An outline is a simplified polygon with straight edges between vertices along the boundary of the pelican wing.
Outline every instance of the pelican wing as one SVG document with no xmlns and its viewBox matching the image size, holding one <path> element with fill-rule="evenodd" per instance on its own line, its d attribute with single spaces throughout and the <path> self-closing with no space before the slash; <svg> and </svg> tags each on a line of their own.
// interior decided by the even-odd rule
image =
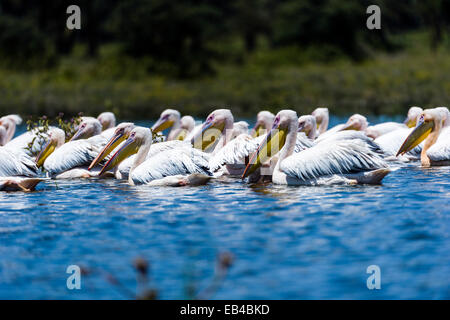
<svg viewBox="0 0 450 320">
<path fill-rule="evenodd" d="M 443 129 L 438 138 L 435 144 L 432 145 L 426 152 L 427 156 L 433 161 L 443 161 L 450 160 L 450 127 L 446 127 L 448 128 Z"/>
<path fill-rule="evenodd" d="M 378 124 L 371 126 L 370 126 L 366 129 L 371 130 L 372 130 L 378 133 L 379 137 L 390 132 L 394 131 L 398 129 L 403 129 L 408 127 L 402 123 L 392 122 L 385 122 L 383 123 Z"/>
<path fill-rule="evenodd" d="M 96 139 L 89 139 L 70 141 L 54 151 L 46 160 L 44 164 L 44 169 L 52 175 L 58 174 L 71 169 L 82 166 L 88 166 L 93 161 L 100 151 L 102 146 L 102 140 L 95 136 Z M 98 142 L 98 144 L 94 144 L 93 141 Z"/>
<path fill-rule="evenodd" d="M 313 141 L 306 136 L 304 132 L 301 132 L 297 133 L 297 138 L 295 147 L 294 152 L 297 153 L 298 153 L 304 150 L 312 147 L 315 145 L 314 141 Z"/>
<path fill-rule="evenodd" d="M 245 164 L 245 158 L 258 149 L 259 143 L 262 139 L 253 139 L 250 135 L 246 134 L 241 134 L 234 139 L 230 141 L 215 154 L 211 158 L 209 163 L 210 169 L 214 172 L 218 170 L 221 166 L 226 165 Z"/>
<path fill-rule="evenodd" d="M 179 148 L 177 149 L 167 150 L 149 158 L 131 172 L 131 177 L 135 184 L 145 184 L 151 181 L 177 175 L 186 175 L 194 173 L 198 173 L 207 175 L 211 175 L 209 169 L 208 156 L 196 149 L 192 148 Z"/>
<path fill-rule="evenodd" d="M 365 133 L 361 131 L 351 130 L 346 130 L 344 131 L 340 131 L 331 136 L 323 138 L 324 137 L 320 137 L 315 141 L 318 143 L 330 144 L 334 143 L 338 141 L 353 140 L 358 140 L 363 143 L 367 145 L 372 151 L 376 151 L 381 152 L 380 146 L 369 137 Z"/>
<path fill-rule="evenodd" d="M 332 144 L 326 144 L 322 143 L 298 153 L 295 153 L 282 161 L 279 169 L 288 175 L 304 181 L 328 175 L 351 173 L 377 169 L 387 167 L 384 161 L 375 153 L 368 148 L 366 144 L 358 140 L 338 141 Z"/>
<path fill-rule="evenodd" d="M 162 152 L 170 150 L 177 148 L 183 148 L 190 149 L 192 148 L 191 144 L 186 141 L 174 140 L 158 143 L 152 144 L 146 159 L 148 159 Z M 117 169 L 120 174 L 116 174 L 116 177 L 121 178 L 127 178 L 129 174 L 130 169 L 134 162 L 136 155 L 132 155 L 120 163 Z M 117 151 L 121 146 L 120 144 L 117 148 Z"/>
<path fill-rule="evenodd" d="M 15 153 L 3 147 L 0 147 L 0 176 L 2 177 L 19 176 L 34 177 L 38 174 L 38 169 L 36 165 L 32 159 L 26 155 L 22 153 Z"/>
<path fill-rule="evenodd" d="M 381 136 L 374 140 L 385 154 L 391 156 L 395 156 L 403 143 L 408 136 L 414 128 L 402 128 L 392 131 Z M 421 151 L 423 146 L 423 142 L 413 149 L 406 154 L 417 157 L 420 156 Z"/>
<path fill-rule="evenodd" d="M 13 139 L 5 145 L 5 148 L 17 152 L 22 152 L 30 156 L 35 156 L 41 151 L 42 147 L 45 143 L 48 138 L 47 132 L 43 132 L 45 128 L 39 127 L 24 133 L 20 135 Z M 50 130 L 55 127 L 49 127 Z"/>
<path fill-rule="evenodd" d="M 337 132 L 341 131 L 345 126 L 345 124 L 339 124 L 329 129 L 321 134 L 320 134 L 318 139 L 323 138 L 325 138 L 329 137 L 333 135 Z"/>
</svg>

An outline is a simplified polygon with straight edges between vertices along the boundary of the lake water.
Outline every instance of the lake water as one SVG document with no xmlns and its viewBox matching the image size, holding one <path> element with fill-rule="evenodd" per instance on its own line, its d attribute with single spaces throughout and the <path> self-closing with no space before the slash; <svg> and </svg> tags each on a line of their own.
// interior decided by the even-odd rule
<svg viewBox="0 0 450 320">
<path fill-rule="evenodd" d="M 156 289 L 160 299 L 178 299 L 191 298 L 211 284 L 218 254 L 229 251 L 234 257 L 233 263 L 217 290 L 207 298 L 221 299 L 450 299 L 450 167 L 421 169 L 418 162 L 404 166 L 386 177 L 382 186 L 349 186 L 291 187 L 268 185 L 248 185 L 238 180 L 215 181 L 203 187 L 167 188 L 135 187 L 116 180 L 47 181 L 39 185 L 35 193 L 0 193 L 0 299 L 127 299 L 138 290 L 133 261 L 140 256 L 150 263 L 151 287 Z M 81 290 L 69 290 L 66 285 L 68 265 L 78 265 L 89 272 L 81 277 Z M 369 265 L 378 265 L 381 271 L 381 290 L 369 290 L 365 284 L 369 275 L 366 270 Z"/>
</svg>

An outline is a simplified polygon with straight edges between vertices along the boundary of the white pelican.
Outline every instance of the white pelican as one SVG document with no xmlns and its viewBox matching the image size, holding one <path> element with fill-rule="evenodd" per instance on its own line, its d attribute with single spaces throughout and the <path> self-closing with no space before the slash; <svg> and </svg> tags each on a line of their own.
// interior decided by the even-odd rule
<svg viewBox="0 0 450 320">
<path fill-rule="evenodd" d="M 433 109 L 427 109 L 423 111 L 417 122 L 417 125 L 404 142 L 397 153 L 397 156 L 403 154 L 416 146 L 422 141 L 424 141 L 423 147 L 420 156 L 421 163 L 423 167 L 435 166 L 450 165 L 450 114 L 448 108 L 437 108 Z"/>
<path fill-rule="evenodd" d="M 391 122 L 386 122 L 370 126 L 365 130 L 366 135 L 374 139 L 376 139 L 384 135 L 399 129 L 405 129 L 410 128 L 415 126 L 417 118 L 418 118 L 423 110 L 421 108 L 413 106 L 408 110 L 407 117 L 403 123 Z M 399 130 L 397 134 L 401 135 Z"/>
<path fill-rule="evenodd" d="M 0 191 L 32 191 L 40 181 L 44 179 L 37 178 L 38 170 L 36 164 L 29 157 L 24 154 L 16 154 L 7 149 L 0 147 Z"/>
<path fill-rule="evenodd" d="M 89 164 L 93 161 L 105 144 L 107 140 L 102 135 L 95 135 L 86 139 L 79 139 L 76 134 L 69 142 L 65 143 L 65 135 L 64 131 L 58 128 L 54 128 L 48 131 L 49 138 L 36 159 L 37 166 L 42 166 L 51 178 L 60 179 L 88 178 L 93 176 L 97 176 L 98 172 L 93 172 L 88 170 Z M 86 136 L 91 130 L 86 126 L 80 126 L 79 130 L 86 131 L 77 135 L 80 136 Z"/>
<path fill-rule="evenodd" d="M 10 115 L 4 116 L 0 118 L 0 125 L 4 127 L 6 130 L 6 138 L 3 138 L 3 145 L 10 141 L 14 136 L 16 130 L 16 126 L 21 124 L 22 122 L 22 118 L 17 115 L 14 114 Z"/>
<path fill-rule="evenodd" d="M 191 144 L 196 148 L 205 151 L 205 152 L 215 154 L 230 141 L 233 133 L 234 117 L 229 109 L 217 109 L 209 114 L 206 120 L 202 125 L 201 129 L 191 140 Z"/>
<path fill-rule="evenodd" d="M 115 150 L 121 147 L 121 143 L 128 139 L 131 132 L 136 126 L 132 123 L 123 122 L 116 127 L 115 131 L 108 142 L 106 142 L 104 147 L 90 164 L 88 170 L 92 170 L 95 166 Z M 188 142 L 177 140 L 167 141 L 154 144 L 147 154 L 147 158 L 153 157 L 155 155 L 168 150 L 183 148 L 191 149 L 192 145 Z M 123 160 L 115 168 L 114 176 L 118 179 L 124 179 L 128 178 L 129 172 L 132 165 L 135 160 L 136 155 L 131 155 L 131 156 Z"/>
<path fill-rule="evenodd" d="M 174 140 L 179 140 L 183 141 L 194 128 L 195 126 L 195 121 L 193 117 L 188 115 L 187 116 L 183 116 L 180 120 L 180 125 L 178 129 L 174 129 L 174 131 L 167 140 L 169 141 Z"/>
<path fill-rule="evenodd" d="M 256 151 L 261 142 L 264 138 L 264 135 L 253 138 L 249 135 L 244 133 L 233 139 L 234 125 L 234 119 L 230 110 L 226 109 L 219 109 L 212 112 L 207 118 L 200 131 L 192 140 L 192 145 L 202 150 L 212 150 L 210 161 L 210 168 L 212 172 L 219 174 L 241 175 L 246 165 L 246 161 L 251 154 Z M 299 133 L 296 142 L 296 153 L 312 146 L 313 144 L 303 133 Z"/>
<path fill-rule="evenodd" d="M 267 158 L 267 153 L 276 153 L 278 148 L 282 148 L 280 152 L 279 158 L 272 175 L 272 181 L 276 184 L 301 185 L 309 185 L 339 183 L 379 184 L 390 171 L 384 161 L 365 144 L 355 140 L 338 141 L 332 144 L 326 143 L 321 143 L 297 153 L 294 152 L 297 138 L 298 120 L 296 111 L 284 110 L 278 113 L 275 119 L 271 130 L 266 136 L 263 144 L 258 149 L 247 166 L 242 177 L 244 178 L 258 168 Z M 268 149 L 276 149 L 271 151 Z"/>
<path fill-rule="evenodd" d="M 116 119 L 115 115 L 111 112 L 104 112 L 99 115 L 98 114 L 97 120 L 101 123 L 102 127 L 102 131 L 113 128 L 116 126 Z"/>
<path fill-rule="evenodd" d="M 260 111 L 257 116 L 257 120 L 250 134 L 251 134 L 252 137 L 256 137 L 262 135 L 264 135 L 270 128 L 272 123 L 275 116 L 275 115 L 268 111 Z"/>
<path fill-rule="evenodd" d="M 179 186 L 204 184 L 211 178 L 211 174 L 209 170 L 208 158 L 204 157 L 204 153 L 193 148 L 182 148 L 163 151 L 151 157 L 147 157 L 152 145 L 152 133 L 150 129 L 142 127 L 135 127 L 131 132 L 128 138 L 120 147 L 102 169 L 100 175 L 116 166 L 122 161 L 131 155 L 137 153 L 129 172 L 128 180 L 131 185 L 142 184 L 157 186 L 155 185 Z"/>
<path fill-rule="evenodd" d="M 418 117 L 422 114 L 423 110 L 422 108 L 416 106 L 412 106 L 408 111 L 406 119 L 405 118 L 404 123 L 407 127 L 412 128 L 416 126 L 417 121 Z"/>
<path fill-rule="evenodd" d="M 304 132 L 307 137 L 312 140 L 315 140 L 317 137 L 317 129 L 316 118 L 312 115 L 304 115 L 299 117 L 298 122 L 298 132 Z"/>
<path fill-rule="evenodd" d="M 191 142 L 194 147 L 201 150 L 205 150 L 211 154 L 209 161 L 211 171 L 217 173 L 221 168 L 221 172 L 215 175 L 223 174 L 240 175 L 245 167 L 245 159 L 257 149 L 259 137 L 254 139 L 249 134 L 243 133 L 233 139 L 233 135 L 247 126 L 238 122 L 234 123 L 234 118 L 230 110 L 226 109 L 217 109 L 209 114 L 196 136 L 192 138 Z"/>
<path fill-rule="evenodd" d="M 180 120 L 181 116 L 179 111 L 172 109 L 166 109 L 161 113 L 160 117 L 151 128 L 153 133 L 161 132 L 169 128 L 171 128 L 167 136 L 167 140 L 174 140 L 179 132 L 180 126 Z"/>
<path fill-rule="evenodd" d="M 326 138 L 331 136 L 340 131 L 347 130 L 365 131 L 368 127 L 368 123 L 367 118 L 359 114 L 354 114 L 349 118 L 345 124 L 339 124 L 319 135 L 319 138 Z"/>
<path fill-rule="evenodd" d="M 74 140 L 85 139 L 98 135 L 102 134 L 102 123 L 101 125 L 100 121 L 95 118 L 91 117 L 82 117 L 82 122 L 78 125 L 77 130 L 73 136 L 70 140 Z M 107 129 L 105 132 L 110 132 L 112 131 Z M 104 133 L 103 133 L 104 136 L 106 134 Z"/>
<path fill-rule="evenodd" d="M 56 127 L 49 127 L 48 130 L 43 127 L 37 127 L 18 136 L 13 139 L 7 143 L 4 147 L 7 149 L 17 153 L 24 153 L 31 157 L 35 156 L 41 151 L 43 146 L 48 138 L 48 131 Z"/>
<path fill-rule="evenodd" d="M 233 131 L 231 137 L 231 139 L 233 139 L 242 134 L 248 134 L 248 132 L 249 124 L 245 121 L 237 121 L 239 122 L 234 122 L 233 127 Z"/>
<path fill-rule="evenodd" d="M 315 117 L 316 123 L 318 127 L 318 135 L 320 135 L 327 131 L 329 122 L 329 112 L 328 108 L 317 108 L 310 114 Z"/>
</svg>

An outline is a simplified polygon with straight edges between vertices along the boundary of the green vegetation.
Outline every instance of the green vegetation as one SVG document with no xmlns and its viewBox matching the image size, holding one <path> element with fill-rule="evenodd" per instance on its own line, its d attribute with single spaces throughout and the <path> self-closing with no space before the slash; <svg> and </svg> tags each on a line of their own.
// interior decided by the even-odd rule
<svg viewBox="0 0 450 320">
<path fill-rule="evenodd" d="M 424 107 L 445 105 L 450 99 L 450 53 L 444 48 L 434 53 L 426 49 L 413 48 L 394 54 L 378 54 L 374 59 L 364 62 L 354 62 L 344 59 L 330 63 L 317 62 L 294 64 L 283 63 L 290 55 L 302 59 L 297 49 L 256 53 L 243 65 L 218 65 L 216 75 L 192 79 L 176 79 L 145 73 L 140 66 L 146 61 L 108 56 L 110 49 L 106 48 L 100 59 L 87 61 L 75 55 L 63 60 L 57 68 L 27 72 L 0 70 L 0 114 L 15 112 L 23 114 L 44 114 L 55 117 L 62 109 L 66 114 L 75 115 L 81 111 L 87 114 L 95 115 L 106 110 L 111 110 L 121 118 L 156 118 L 164 108 L 176 106 L 183 114 L 204 116 L 215 107 L 230 107 L 237 116 L 251 117 L 259 110 L 264 108 L 275 111 L 288 106 L 306 114 L 319 105 L 328 106 L 333 113 L 344 115 L 355 112 L 366 114 L 404 114 L 409 106 L 418 105 Z M 412 38 L 420 44 L 421 34 L 417 34 Z"/>
<path fill-rule="evenodd" d="M 250 117 L 263 108 L 274 111 L 288 107 L 305 113 L 320 105 L 329 107 L 332 112 L 341 115 L 357 112 L 368 114 L 403 114 L 410 105 L 431 106 L 448 104 L 449 98 L 450 76 L 447 71 L 450 64 L 450 54 L 447 35 L 450 1 L 440 0 L 423 1 L 409 0 L 398 2 L 383 0 L 236 0 L 230 1 L 192 0 L 80 0 L 82 29 L 70 31 L 65 28 L 66 8 L 72 2 L 43 0 L 33 3 L 22 0 L 4 0 L 0 6 L 0 114 L 12 113 L 55 116 L 61 111 L 70 117 L 79 113 L 94 115 L 107 110 L 115 112 L 120 118 L 156 118 L 164 108 L 175 107 L 183 113 L 203 117 L 215 107 L 230 107 L 237 116 Z M 382 12 L 382 30 L 368 30 L 365 26 L 367 15 L 365 11 L 369 4 L 379 4 Z"/>
</svg>

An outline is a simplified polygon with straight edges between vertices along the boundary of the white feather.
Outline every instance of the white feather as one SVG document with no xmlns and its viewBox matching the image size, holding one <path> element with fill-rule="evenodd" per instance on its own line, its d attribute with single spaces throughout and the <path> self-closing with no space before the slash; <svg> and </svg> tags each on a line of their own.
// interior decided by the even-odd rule
<svg viewBox="0 0 450 320">
<path fill-rule="evenodd" d="M 0 147 L 0 177 L 20 176 L 33 177 L 37 176 L 38 169 L 37 169 L 36 165 L 32 159 L 26 155 L 22 153 L 15 153 L 3 147 Z"/>
<path fill-rule="evenodd" d="M 298 179 L 304 181 L 334 174 L 342 174 L 383 168 L 387 167 L 384 161 L 375 153 L 368 148 L 366 144 L 358 140 L 349 140 L 345 141 L 341 141 L 331 144 L 326 144 L 322 143 L 298 153 L 295 153 L 281 162 L 279 166 L 281 170 L 287 175 Z"/>
<path fill-rule="evenodd" d="M 436 142 L 426 151 L 427 156 L 433 161 L 443 161 L 450 160 L 450 127 L 446 127 L 441 131 Z"/>
<path fill-rule="evenodd" d="M 193 148 L 179 148 L 175 149 L 167 150 L 151 157 L 146 160 L 131 172 L 131 178 L 135 184 L 146 184 L 154 180 L 156 180 L 171 176 L 182 175 L 186 175 L 196 173 L 207 175 L 211 175 L 208 162 L 209 158 L 205 153 Z"/>
</svg>

